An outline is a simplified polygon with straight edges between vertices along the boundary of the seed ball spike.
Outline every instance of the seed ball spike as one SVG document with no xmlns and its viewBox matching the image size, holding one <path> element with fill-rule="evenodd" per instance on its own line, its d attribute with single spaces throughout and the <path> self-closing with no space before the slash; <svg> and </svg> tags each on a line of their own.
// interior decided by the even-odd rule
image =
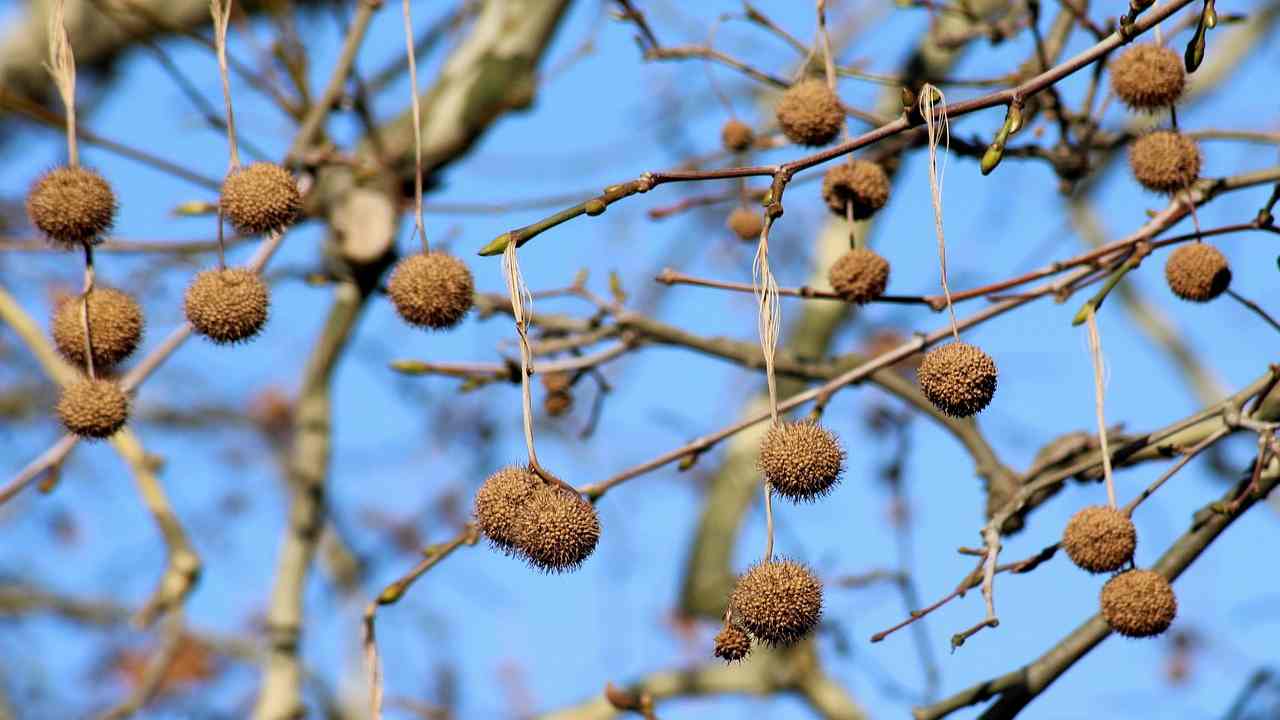
<svg viewBox="0 0 1280 720">
<path fill-rule="evenodd" d="M 144 320 L 141 309 L 135 299 L 127 293 L 113 288 L 98 286 L 89 293 L 89 322 L 94 367 L 104 369 L 116 365 L 134 352 L 139 345 L 144 331 Z M 55 345 L 64 358 L 78 365 L 85 365 L 85 338 L 83 328 L 83 296 L 76 295 L 62 299 L 55 307 L 51 324 Z"/>
<path fill-rule="evenodd" d="M 121 429 L 128 420 L 129 410 L 128 398 L 116 382 L 110 380 L 85 378 L 66 385 L 56 406 L 57 415 L 67 431 L 83 439 L 94 440 L 109 438 Z"/>
<path fill-rule="evenodd" d="M 813 79 L 800 82 L 786 91 L 776 106 L 776 117 L 783 133 L 793 143 L 814 147 L 828 144 L 836 138 L 843 126 L 845 117 L 844 110 L 839 98 L 822 80 Z"/>
<path fill-rule="evenodd" d="M 790 646 L 807 636 L 817 625 L 822 613 L 822 583 L 804 564 L 786 559 L 780 559 L 756 564 L 740 577 L 731 595 L 729 602 L 733 618 L 755 639 L 772 646 Z"/>
<path fill-rule="evenodd" d="M 1175 50 L 1152 43 L 1136 43 L 1122 53 L 1110 64 L 1112 88 L 1118 97 L 1131 109 L 1142 111 L 1155 111 L 1170 107 L 1179 100 L 1185 88 L 1186 76 L 1183 59 Z"/>
<path fill-rule="evenodd" d="M 851 205 L 853 219 L 858 220 L 867 219 L 886 204 L 890 193 L 889 177 L 878 163 L 858 159 L 851 164 L 840 163 L 830 168 L 823 177 L 822 196 L 831 211 L 841 217 L 846 217 L 846 204 Z"/>
<path fill-rule="evenodd" d="M 256 235 L 282 229 L 290 225 L 296 220 L 301 208 L 301 196 L 295 179 L 290 172 L 278 164 L 267 162 L 256 162 L 231 172 L 225 179 L 221 189 L 221 208 L 225 216 L 237 230 L 246 235 Z"/>
<path fill-rule="evenodd" d="M 764 223 L 761 213 L 745 207 L 740 207 L 735 209 L 729 214 L 726 225 L 741 241 L 750 241 L 757 240 L 763 231 Z"/>
<path fill-rule="evenodd" d="M 1185 300 L 1196 302 L 1207 302 L 1221 295 L 1230 285 L 1232 274 L 1225 256 L 1211 244 L 1197 242 L 1181 246 L 1170 254 L 1165 269 L 1167 283 L 1174 294 Z"/>
<path fill-rule="evenodd" d="M 750 126 L 736 119 L 730 119 L 724 125 L 721 132 L 722 145 L 730 152 L 740 153 L 750 149 L 754 143 L 755 138 L 754 133 Z"/>
<path fill-rule="evenodd" d="M 388 293 L 400 318 L 415 326 L 437 330 L 451 328 L 460 322 L 474 303 L 474 281 L 471 272 L 461 260 L 445 252 L 433 251 L 428 253 L 410 256 L 400 261 L 393 270 L 388 283 Z"/>
<path fill-rule="evenodd" d="M 1202 162 L 1200 152 L 1194 140 L 1178 132 L 1163 130 L 1145 134 L 1134 142 L 1129 152 L 1129 164 L 1135 178 L 1145 189 L 1164 194 L 1174 194 L 1191 186 L 1199 176 Z"/>
<path fill-rule="evenodd" d="M 990 356 L 975 346 L 961 341 L 956 341 L 935 348 L 927 352 L 916 373 L 922 391 L 935 407 L 950 416 L 960 418 L 969 417 L 985 409 L 991 401 L 996 390 L 998 373 L 996 365 Z"/>
<path fill-rule="evenodd" d="M 843 300 L 861 305 L 872 301 L 884 295 L 890 272 L 890 265 L 887 260 L 869 248 L 854 248 L 842 255 L 829 269 L 828 280 L 833 289 Z"/>
<path fill-rule="evenodd" d="M 843 470 L 845 452 L 834 434 L 814 422 L 803 420 L 795 422 L 783 422 L 771 427 L 761 443 L 758 467 L 764 477 L 780 495 L 794 501 L 812 501 L 828 493 L 839 480 Z"/>
<path fill-rule="evenodd" d="M 743 660 L 749 655 L 751 648 L 751 640 L 749 635 L 736 623 L 729 622 L 724 624 L 714 640 L 714 655 L 730 663 Z"/>
<path fill-rule="evenodd" d="M 489 476 L 477 491 L 474 501 L 474 513 L 478 528 L 489 540 L 493 546 L 509 554 L 515 554 L 525 509 L 529 500 L 542 482 L 539 478 L 526 468 L 517 466 L 510 466 L 501 469 Z"/>
<path fill-rule="evenodd" d="M 116 197 L 109 183 L 98 173 L 88 168 L 62 166 L 45 173 L 32 186 L 26 198 L 26 210 L 31 223 L 53 242 L 69 248 L 82 244 L 98 244 L 112 227 L 117 209 Z"/>
<path fill-rule="evenodd" d="M 577 493 L 557 484 L 546 483 L 541 480 L 525 504 L 514 546 L 536 568 L 548 573 L 558 573 L 576 570 L 593 552 L 600 537 L 600 523 L 593 506 Z"/>
<path fill-rule="evenodd" d="M 1132 561 L 1136 547 L 1137 537 L 1134 524 L 1124 512 L 1114 508 L 1103 506 L 1091 506 L 1078 511 L 1069 521 L 1064 531 L 1061 547 L 1076 566 L 1090 573 L 1114 572 Z"/>
<path fill-rule="evenodd" d="M 1176 596 L 1169 582 L 1160 574 L 1149 570 L 1134 569 L 1117 574 L 1105 583 L 1100 594 L 1100 604 L 1103 617 L 1113 630 L 1127 637 L 1141 638 L 1159 635 L 1169 628 L 1178 613 Z"/>
<path fill-rule="evenodd" d="M 231 344 L 247 341 L 259 333 L 267 321 L 269 305 L 269 288 L 258 275 L 245 268 L 208 269 L 198 273 L 186 292 L 184 300 L 185 313 L 195 332 L 219 344 Z"/>
</svg>

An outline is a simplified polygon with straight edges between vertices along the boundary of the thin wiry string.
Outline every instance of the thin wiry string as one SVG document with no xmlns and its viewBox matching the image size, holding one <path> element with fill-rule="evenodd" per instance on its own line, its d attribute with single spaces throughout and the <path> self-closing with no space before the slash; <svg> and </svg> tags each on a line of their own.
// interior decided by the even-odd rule
<svg viewBox="0 0 1280 720">
<path fill-rule="evenodd" d="M 527 318 L 532 306 L 532 296 L 521 275 L 516 254 L 516 242 L 510 242 L 504 251 L 502 265 L 520 343 L 523 426 L 524 435 L 530 464 L 536 468 L 540 467 L 536 454 L 533 437 L 530 377 L 533 371 L 531 353 L 527 335 Z"/>
<path fill-rule="evenodd" d="M 68 165 L 73 168 L 79 165 L 78 153 L 75 102 L 76 72 L 74 56 L 65 27 L 65 0 L 55 0 L 52 6 L 48 26 L 48 41 L 50 56 L 46 69 L 52 76 L 65 107 L 65 118 L 68 149 Z"/>
<path fill-rule="evenodd" d="M 210 10 L 215 31 L 215 48 L 225 103 L 227 132 L 229 148 L 229 170 L 235 170 L 240 165 L 230 87 L 227 54 L 227 36 L 233 0 L 210 0 Z"/>
<path fill-rule="evenodd" d="M 931 198 L 934 214 L 940 264 L 941 282 L 949 314 L 953 336 L 959 341 L 958 327 L 947 279 L 945 240 L 942 221 L 941 197 L 946 164 L 949 153 L 949 121 L 945 111 L 946 101 L 942 91 L 930 84 L 925 84 L 921 90 L 919 102 L 919 108 L 926 124 L 928 139 L 928 163 Z M 937 149 L 940 142 L 944 144 L 947 152 L 940 168 L 937 159 Z M 935 108 L 941 108 L 941 120 L 935 119 Z M 936 92 L 937 100 L 933 99 Z"/>
<path fill-rule="evenodd" d="M 421 113 L 417 82 L 414 40 L 410 4 L 410 0 L 403 0 L 403 15 L 410 84 L 411 106 L 415 147 L 415 231 L 420 241 L 424 253 L 429 252 L 429 245 L 424 225 L 423 214 L 423 182 Z"/>
<path fill-rule="evenodd" d="M 1116 508 L 1116 499 L 1112 475 L 1112 469 L 1105 422 L 1104 401 L 1104 365 L 1095 311 L 1091 308 L 1087 314 L 1088 338 L 1093 367 L 1096 413 L 1100 446 L 1103 463 L 1104 475 L 1109 507 Z"/>
<path fill-rule="evenodd" d="M 771 416 L 775 424 L 778 420 L 776 381 L 774 369 L 774 361 L 779 332 L 780 317 L 779 298 L 779 287 L 769 265 L 768 252 L 768 238 L 772 219 L 767 218 L 761 234 L 753 265 L 753 289 L 758 303 L 758 325 L 760 340 L 765 366 Z"/>
</svg>

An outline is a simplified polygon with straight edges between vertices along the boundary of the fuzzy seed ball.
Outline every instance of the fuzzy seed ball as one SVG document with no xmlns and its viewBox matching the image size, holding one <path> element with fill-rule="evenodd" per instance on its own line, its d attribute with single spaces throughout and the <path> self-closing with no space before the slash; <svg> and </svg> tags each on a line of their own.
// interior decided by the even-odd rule
<svg viewBox="0 0 1280 720">
<path fill-rule="evenodd" d="M 133 353 L 140 343 L 144 329 L 144 319 L 138 303 L 127 293 L 110 287 L 95 287 L 89 294 L 89 322 L 94 368 L 104 369 L 119 363 Z M 55 344 L 61 354 L 72 363 L 84 365 L 86 356 L 82 314 L 84 306 L 82 295 L 62 299 L 56 306 L 51 323 Z"/>
<path fill-rule="evenodd" d="M 794 143 L 809 146 L 819 146 L 827 144 L 836 138 L 843 126 L 845 115 L 839 97 L 821 80 L 814 79 L 801 82 L 786 91 L 776 106 L 776 115 L 780 128 L 787 138 Z"/>
<path fill-rule="evenodd" d="M 539 373 L 538 377 L 540 378 L 543 386 L 548 392 L 562 392 L 571 389 L 573 381 L 573 374 L 567 371 L 554 371 L 552 372 Z"/>
<path fill-rule="evenodd" d="M 568 391 L 554 391 L 548 393 L 544 398 L 544 410 L 550 416 L 555 417 L 559 417 L 567 413 L 571 410 L 573 403 L 573 395 Z"/>
<path fill-rule="evenodd" d="M 1201 165 L 1201 156 L 1197 145 L 1193 139 L 1175 131 L 1155 131 L 1142 136 L 1132 145 L 1129 155 L 1130 168 L 1138 182 L 1144 187 L 1158 193 L 1173 194 L 1193 184 L 1199 176 Z"/>
<path fill-rule="evenodd" d="M 841 217 L 846 217 L 846 204 L 851 205 L 853 219 L 858 220 L 869 218 L 887 203 L 890 187 L 888 176 L 879 164 L 864 160 L 855 160 L 852 164 L 840 163 L 830 168 L 823 177 L 822 196 L 832 212 Z"/>
<path fill-rule="evenodd" d="M 1106 582 L 1101 591 L 1100 603 L 1103 616 L 1112 629 L 1124 636 L 1138 638 L 1155 636 L 1164 632 L 1175 619 L 1177 611 L 1177 600 L 1170 583 L 1160 574 L 1152 571 L 1135 569 L 1118 574 Z"/>
<path fill-rule="evenodd" d="M 939 410 L 952 417 L 962 418 L 971 416 L 986 408 L 993 398 L 997 385 L 997 368 L 992 358 L 975 346 L 964 342 L 956 341 L 930 350 L 925 356 L 917 372 L 918 382 L 924 394 Z"/>
<path fill-rule="evenodd" d="M 1171 106 L 1180 98 L 1185 87 L 1186 75 L 1182 57 L 1172 49 L 1150 43 L 1141 43 L 1133 45 L 1122 53 L 1110 64 L 1112 89 L 1126 105 L 1135 110 L 1153 111 Z"/>
<path fill-rule="evenodd" d="M 761 212 L 744 207 L 740 207 L 735 209 L 729 214 L 726 225 L 738 238 L 744 241 L 752 241 L 758 239 L 763 231 L 764 223 Z"/>
<path fill-rule="evenodd" d="M 828 493 L 839 480 L 843 470 L 845 452 L 834 434 L 813 421 L 781 422 L 770 428 L 761 444 L 758 467 L 764 477 L 780 495 L 794 501 L 812 501 Z"/>
<path fill-rule="evenodd" d="M 237 230 L 246 235 L 255 235 L 285 228 L 294 222 L 298 215 L 301 205 L 301 197 L 295 178 L 282 166 L 268 162 L 256 162 L 231 172 L 225 179 L 221 191 L 221 207 L 225 216 Z"/>
<path fill-rule="evenodd" d="M 260 332 L 267 320 L 269 303 L 269 288 L 258 275 L 244 268 L 208 269 L 198 273 L 186 291 L 184 304 L 186 317 L 196 332 L 219 344 L 228 344 L 247 341 Z"/>
<path fill-rule="evenodd" d="M 128 418 L 129 406 L 127 396 L 115 382 L 103 379 L 85 379 L 73 382 L 64 388 L 56 407 L 56 411 L 64 427 L 71 433 L 81 438 L 92 440 L 111 437 L 124 426 Z"/>
<path fill-rule="evenodd" d="M 474 301 L 474 281 L 470 270 L 461 260 L 445 252 L 434 251 L 408 257 L 400 261 L 393 270 L 387 285 L 388 293 L 399 315 L 407 322 L 415 326 L 433 329 L 446 329 L 457 325 L 471 308 Z"/>
<path fill-rule="evenodd" d="M 734 623 L 726 623 L 715 637 L 714 644 L 714 655 L 728 662 L 741 661 L 749 655 L 751 648 L 751 640 L 749 635 L 738 625 Z"/>
<path fill-rule="evenodd" d="M 1104 506 L 1091 506 L 1078 511 L 1069 521 L 1064 531 L 1061 547 L 1076 566 L 1091 573 L 1112 572 L 1118 570 L 1132 560 L 1136 546 L 1137 537 L 1134 525 L 1128 516 L 1120 510 Z"/>
<path fill-rule="evenodd" d="M 864 304 L 880 297 L 885 291 L 890 271 L 890 265 L 887 260 L 874 251 L 867 248 L 856 248 L 848 251 L 829 268 L 828 279 L 834 291 L 846 301 L 860 304 Z"/>
<path fill-rule="evenodd" d="M 84 243 L 97 244 L 113 225 L 117 204 L 113 190 L 107 181 L 95 171 L 82 167 L 63 166 L 54 169 L 43 175 L 31 187 L 26 200 L 26 208 L 29 219 L 36 228 L 54 242 L 69 247 Z"/>
<path fill-rule="evenodd" d="M 822 610 L 822 583 L 804 564 L 786 559 L 757 563 L 740 577 L 730 597 L 730 606 L 735 620 L 756 639 L 770 645 L 791 645 L 808 635 L 818 623 Z"/>
<path fill-rule="evenodd" d="M 750 126 L 736 119 L 731 119 L 725 123 L 722 129 L 721 137 L 724 148 L 730 152 L 741 153 L 751 148 L 755 141 L 754 133 Z"/>
<path fill-rule="evenodd" d="M 559 573 L 576 569 L 593 553 L 600 535 L 599 520 L 593 506 L 577 493 L 559 485 L 540 482 L 524 506 L 515 543 L 516 549 L 535 567 L 547 573 Z"/>
<path fill-rule="evenodd" d="M 499 470 L 487 478 L 477 492 L 474 501 L 474 513 L 478 528 L 495 547 L 510 554 L 514 553 L 521 533 L 524 511 L 529 500 L 543 481 L 525 467 L 511 466 Z"/>
<path fill-rule="evenodd" d="M 1181 246 L 1171 253 L 1166 264 L 1165 271 L 1167 283 L 1174 294 L 1183 299 L 1195 302 L 1206 302 L 1215 298 L 1227 289 L 1231 281 L 1232 274 L 1226 259 L 1220 251 L 1210 244 L 1198 242 Z"/>
</svg>

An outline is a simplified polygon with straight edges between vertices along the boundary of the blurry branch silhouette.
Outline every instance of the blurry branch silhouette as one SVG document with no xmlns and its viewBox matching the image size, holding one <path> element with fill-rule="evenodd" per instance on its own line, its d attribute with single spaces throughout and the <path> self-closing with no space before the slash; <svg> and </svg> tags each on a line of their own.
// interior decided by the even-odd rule
<svg viewBox="0 0 1280 720">
<path fill-rule="evenodd" d="M 161 691 L 162 684 L 170 670 L 185 639 L 185 625 L 182 611 L 171 614 L 165 622 L 160 646 L 148 661 L 140 681 L 131 693 L 123 702 L 100 715 L 98 720 L 122 720 L 131 717 L 139 711 Z"/>
</svg>

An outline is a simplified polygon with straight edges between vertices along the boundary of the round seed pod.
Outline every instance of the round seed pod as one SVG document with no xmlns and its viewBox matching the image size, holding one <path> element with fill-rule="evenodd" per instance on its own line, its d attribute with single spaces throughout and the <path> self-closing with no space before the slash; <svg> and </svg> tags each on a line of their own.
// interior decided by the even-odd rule
<svg viewBox="0 0 1280 720">
<path fill-rule="evenodd" d="M 1129 155 L 1129 164 L 1135 178 L 1143 187 L 1158 193 L 1173 194 L 1192 185 L 1200 175 L 1201 157 L 1196 141 L 1178 132 L 1161 130 L 1142 135 L 1132 146 Z"/>
<path fill-rule="evenodd" d="M 721 137 L 724 148 L 730 152 L 741 153 L 751 148 L 755 139 L 754 133 L 750 126 L 736 119 L 730 119 L 724 125 L 721 132 Z"/>
<path fill-rule="evenodd" d="M 886 204 L 890 193 L 889 177 L 878 163 L 865 160 L 855 160 L 851 163 L 840 163 L 830 168 L 823 177 L 822 196 L 832 212 L 841 217 L 846 217 L 846 204 L 851 205 L 853 219 L 858 220 L 869 218 Z"/>
<path fill-rule="evenodd" d="M 571 410 L 573 403 L 573 397 L 570 391 L 553 391 L 547 393 L 544 399 L 544 410 L 549 416 L 556 417 L 562 416 Z"/>
<path fill-rule="evenodd" d="M 600 535 L 600 524 L 593 506 L 577 493 L 557 484 L 540 482 L 524 505 L 514 547 L 535 567 L 550 574 L 575 570 L 593 553 Z"/>
<path fill-rule="evenodd" d="M 1111 83 L 1114 92 L 1132 110 L 1153 111 L 1171 106 L 1180 98 L 1185 88 L 1186 76 L 1182 57 L 1175 50 L 1152 43 L 1138 43 L 1131 46 L 1110 63 Z"/>
<path fill-rule="evenodd" d="M 776 117 L 783 133 L 793 143 L 809 146 L 819 146 L 827 144 L 836 138 L 844 124 L 845 114 L 839 98 L 822 80 L 813 79 L 798 83 L 785 92 L 776 107 Z"/>
<path fill-rule="evenodd" d="M 1078 511 L 1069 521 L 1064 531 L 1061 546 L 1075 566 L 1091 573 L 1114 572 L 1132 561 L 1137 541 L 1136 530 L 1132 521 L 1124 512 L 1107 506 L 1091 506 Z"/>
<path fill-rule="evenodd" d="M 111 437 L 126 424 L 129 413 L 129 404 L 127 396 L 115 382 L 109 380 L 84 378 L 67 385 L 63 390 L 55 409 L 64 427 L 71 433 L 83 439 L 93 440 Z"/>
<path fill-rule="evenodd" d="M 116 197 L 110 185 L 100 174 L 87 168 L 62 166 L 45 173 L 32 186 L 26 198 L 26 211 L 33 225 L 55 243 L 69 247 L 81 244 L 97 244 L 112 227 L 117 207 Z"/>
<path fill-rule="evenodd" d="M 245 268 L 208 269 L 198 273 L 186 291 L 184 303 L 186 317 L 196 332 L 219 344 L 229 344 L 247 341 L 259 333 L 267 321 L 269 304 L 269 288 L 258 275 Z"/>
<path fill-rule="evenodd" d="M 1232 279 L 1232 274 L 1225 256 L 1215 247 L 1206 243 L 1197 242 L 1179 247 L 1170 254 L 1165 267 L 1166 280 L 1171 290 L 1180 298 L 1195 302 L 1206 302 L 1215 298 L 1227 289 Z"/>
<path fill-rule="evenodd" d="M 1105 583 L 1100 593 L 1100 603 L 1103 616 L 1111 628 L 1122 635 L 1135 638 L 1150 637 L 1163 633 L 1175 619 L 1177 611 L 1177 600 L 1170 583 L 1161 575 L 1153 571 L 1133 569 L 1117 574 Z"/>
<path fill-rule="evenodd" d="M 567 371 L 553 371 L 555 372 L 538 373 L 543 386 L 548 392 L 561 392 L 570 390 L 573 382 L 573 375 Z"/>
<path fill-rule="evenodd" d="M 772 646 L 784 646 L 793 644 L 808 635 L 818 623 L 822 610 L 822 583 L 805 565 L 792 560 L 780 559 L 756 564 L 740 577 L 730 597 L 730 606 L 734 619 L 755 639 Z"/>
<path fill-rule="evenodd" d="M 144 319 L 138 303 L 127 293 L 110 287 L 95 287 L 89 294 L 89 321 L 94 368 L 104 369 L 119 363 L 133 353 L 139 345 L 144 331 Z M 56 305 L 51 322 L 53 339 L 58 350 L 70 362 L 84 366 L 86 359 L 83 325 L 83 296 L 72 296 L 63 299 Z"/>
<path fill-rule="evenodd" d="M 521 531 L 525 508 L 529 499 L 543 482 L 526 467 L 510 466 L 501 469 L 489 476 L 477 491 L 474 501 L 474 513 L 478 528 L 489 540 L 493 546 L 509 554 L 515 554 Z"/>
<path fill-rule="evenodd" d="M 845 453 L 838 440 L 832 432 L 811 421 L 781 422 L 770 428 L 761 444 L 758 467 L 765 479 L 782 496 L 794 501 L 812 501 L 828 493 L 839 480 L 843 470 Z"/>
<path fill-rule="evenodd" d="M 254 235 L 282 229 L 293 223 L 298 216 L 301 206 L 301 196 L 294 178 L 291 173 L 280 165 L 268 162 L 256 162 L 233 171 L 227 175 L 222 186 L 220 204 L 224 215 L 240 233 Z"/>
<path fill-rule="evenodd" d="M 740 207 L 735 209 L 729 214 L 726 225 L 738 238 L 744 241 L 752 241 L 758 239 L 763 231 L 764 223 L 761 213 L 745 207 Z"/>
<path fill-rule="evenodd" d="M 749 635 L 738 625 L 734 623 L 725 623 L 714 639 L 714 655 L 728 662 L 734 662 L 743 660 L 749 655 L 751 648 L 751 640 Z"/>
<path fill-rule="evenodd" d="M 890 271 L 890 265 L 887 260 L 869 248 L 856 248 L 850 250 L 840 257 L 829 269 L 828 280 L 834 291 L 846 301 L 860 304 L 864 304 L 880 297 L 886 289 Z"/>
<path fill-rule="evenodd" d="M 942 412 L 953 417 L 962 418 L 971 416 L 986 408 L 993 398 L 997 385 L 997 368 L 991 357 L 977 347 L 964 342 L 956 341 L 930 350 L 925 356 L 917 372 L 918 382 L 924 394 Z"/>
<path fill-rule="evenodd" d="M 393 269 L 386 289 L 400 317 L 412 325 L 436 330 L 449 328 L 458 324 L 474 304 L 474 281 L 470 270 L 461 260 L 445 252 L 434 251 L 404 258 Z"/>
</svg>

